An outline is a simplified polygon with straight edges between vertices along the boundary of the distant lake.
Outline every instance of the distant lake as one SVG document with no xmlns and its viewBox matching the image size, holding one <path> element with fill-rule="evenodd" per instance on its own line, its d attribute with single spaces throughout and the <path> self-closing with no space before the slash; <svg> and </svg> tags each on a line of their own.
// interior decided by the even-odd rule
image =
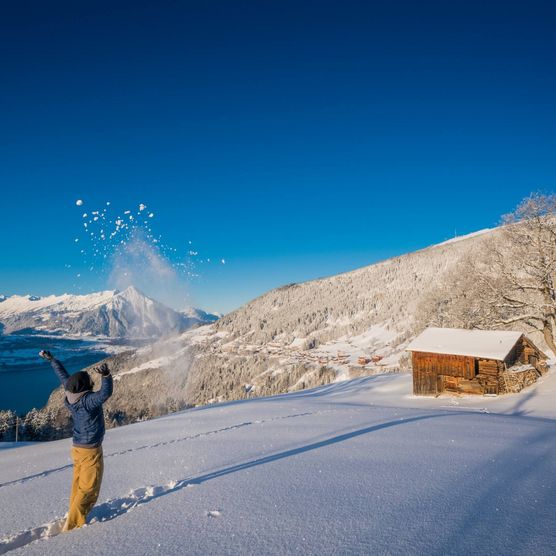
<svg viewBox="0 0 556 556">
<path fill-rule="evenodd" d="M 45 405 L 50 394 L 60 383 L 50 364 L 39 357 L 38 353 L 42 348 L 51 351 L 64 365 L 70 373 L 78 371 L 107 357 L 116 350 L 124 349 L 126 345 L 122 341 L 100 340 L 83 340 L 58 336 L 28 335 L 0 335 L 0 410 L 10 409 L 20 414 L 26 412 L 34 407 L 39 408 Z"/>
</svg>

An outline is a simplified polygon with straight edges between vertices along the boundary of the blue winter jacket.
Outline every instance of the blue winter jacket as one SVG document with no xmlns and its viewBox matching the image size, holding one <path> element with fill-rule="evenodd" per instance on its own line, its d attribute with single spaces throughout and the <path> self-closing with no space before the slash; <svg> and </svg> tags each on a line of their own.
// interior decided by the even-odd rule
<svg viewBox="0 0 556 556">
<path fill-rule="evenodd" d="M 105 432 L 104 418 L 102 405 L 113 393 L 113 382 L 112 375 L 106 377 L 102 377 L 101 389 L 95 392 L 91 390 L 77 394 L 66 391 L 65 404 L 71 413 L 73 420 L 73 445 L 77 447 L 91 448 L 101 446 Z M 65 389 L 69 375 L 61 362 L 56 359 L 52 359 L 51 364 Z"/>
</svg>

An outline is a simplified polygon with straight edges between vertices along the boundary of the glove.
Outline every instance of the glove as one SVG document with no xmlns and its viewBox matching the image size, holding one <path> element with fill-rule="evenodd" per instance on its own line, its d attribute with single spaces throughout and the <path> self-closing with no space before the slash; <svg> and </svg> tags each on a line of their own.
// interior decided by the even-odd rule
<svg viewBox="0 0 556 556">
<path fill-rule="evenodd" d="M 110 370 L 107 364 L 106 363 L 102 363 L 97 368 L 96 366 L 95 371 L 103 377 L 108 377 L 106 376 L 110 375 Z"/>
<path fill-rule="evenodd" d="M 50 351 L 45 350 L 41 350 L 39 353 L 39 356 L 47 361 L 51 361 L 53 358 L 53 356 Z"/>
</svg>

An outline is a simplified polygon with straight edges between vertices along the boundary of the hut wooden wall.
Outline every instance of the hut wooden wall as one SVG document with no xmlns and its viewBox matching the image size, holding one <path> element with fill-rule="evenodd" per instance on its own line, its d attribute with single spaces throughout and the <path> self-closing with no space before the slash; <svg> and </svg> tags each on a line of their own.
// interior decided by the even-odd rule
<svg viewBox="0 0 556 556">
<path fill-rule="evenodd" d="M 499 394 L 499 376 L 505 370 L 506 366 L 504 362 L 495 360 L 485 359 L 478 359 L 478 366 L 479 374 L 477 375 L 477 379 L 480 385 L 482 392 L 480 393 L 489 394 Z"/>
<path fill-rule="evenodd" d="M 517 363 L 526 364 L 530 364 L 536 368 L 541 372 L 545 372 L 546 365 L 545 361 L 549 358 L 526 337 L 522 336 L 508 355 L 504 362 L 508 368 Z"/>
<path fill-rule="evenodd" d="M 525 344 L 525 340 L 523 335 L 514 346 L 510 352 L 509 352 L 504 361 L 508 367 L 513 365 L 518 361 L 523 362 L 521 363 L 526 363 L 524 350 Z"/>
<path fill-rule="evenodd" d="M 543 363 L 549 358 L 531 342 L 527 338 L 523 337 L 521 342 L 523 347 L 520 362 L 531 364 L 536 367 L 539 363 Z"/>
<path fill-rule="evenodd" d="M 414 394 L 419 395 L 434 395 L 438 393 L 439 389 L 438 379 L 439 375 L 465 378 L 466 379 L 471 379 L 475 377 L 475 360 L 471 357 L 420 352 L 413 352 L 412 356 L 413 372 L 413 380 Z"/>
</svg>

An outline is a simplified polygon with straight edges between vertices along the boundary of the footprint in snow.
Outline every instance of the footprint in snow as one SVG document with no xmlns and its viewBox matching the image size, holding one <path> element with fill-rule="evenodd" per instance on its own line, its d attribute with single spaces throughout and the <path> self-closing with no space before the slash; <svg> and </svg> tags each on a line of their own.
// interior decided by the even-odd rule
<svg viewBox="0 0 556 556">
<path fill-rule="evenodd" d="M 206 511 L 206 516 L 210 518 L 216 518 L 221 516 L 222 514 L 223 513 L 219 510 L 208 510 L 210 511 Z"/>
</svg>

